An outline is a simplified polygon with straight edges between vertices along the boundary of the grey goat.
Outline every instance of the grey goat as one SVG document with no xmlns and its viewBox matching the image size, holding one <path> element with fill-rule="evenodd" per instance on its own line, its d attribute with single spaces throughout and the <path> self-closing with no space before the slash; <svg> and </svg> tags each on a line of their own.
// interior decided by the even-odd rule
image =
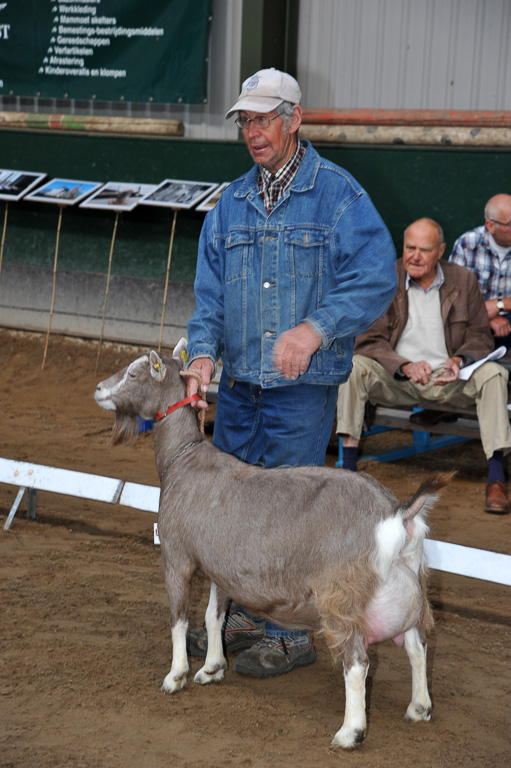
<svg viewBox="0 0 511 768">
<path fill-rule="evenodd" d="M 229 599 L 285 627 L 323 632 L 335 660 L 342 658 L 345 682 L 345 720 L 331 742 L 345 748 L 355 747 L 366 734 L 365 681 L 368 669 L 367 645 L 392 638 L 399 646 L 404 642 L 412 667 L 412 699 L 405 716 L 411 721 L 430 720 L 431 706 L 426 677 L 426 633 L 433 621 L 425 590 L 426 580 L 423 541 L 428 530 L 425 514 L 451 476 L 442 474 L 422 484 L 412 498 L 403 504 L 371 476 L 338 469 L 311 467 L 264 469 L 247 464 L 217 449 L 199 432 L 195 410 L 185 401 L 186 373 L 180 360 L 162 357 L 152 350 L 97 386 L 95 398 L 100 407 L 117 412 L 112 442 L 124 442 L 138 433 L 136 415 L 155 421 L 154 450 L 161 486 L 158 524 L 169 605 L 173 647 L 172 666 L 161 688 L 173 694 L 185 686 L 189 669 L 186 648 L 191 578 L 198 569 L 212 581 L 206 616 L 208 648 L 204 664 L 193 680 L 202 684 L 221 681 L 227 666 L 220 633 Z"/>
</svg>

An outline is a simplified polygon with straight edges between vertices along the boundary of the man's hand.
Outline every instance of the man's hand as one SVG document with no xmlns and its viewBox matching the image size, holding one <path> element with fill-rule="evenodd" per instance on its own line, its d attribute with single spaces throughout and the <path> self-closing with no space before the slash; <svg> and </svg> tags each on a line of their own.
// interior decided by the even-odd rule
<svg viewBox="0 0 511 768">
<path fill-rule="evenodd" d="M 445 361 L 443 371 L 430 380 L 431 382 L 439 386 L 443 386 L 458 380 L 460 368 L 460 358 L 455 357 L 453 358 L 449 358 Z"/>
<path fill-rule="evenodd" d="M 407 363 L 400 367 L 401 372 L 409 379 L 416 383 L 424 385 L 428 384 L 432 372 L 431 367 L 425 360 L 413 363 Z"/>
<path fill-rule="evenodd" d="M 200 395 L 208 391 L 211 380 L 214 370 L 214 364 L 210 358 L 195 358 L 187 370 L 195 370 L 200 374 L 202 383 Z M 186 391 L 187 397 L 191 396 L 197 393 L 199 388 L 198 381 L 191 376 L 186 378 L 187 384 Z M 206 410 L 208 406 L 207 402 L 202 399 L 191 403 L 192 407 L 197 407 Z"/>
<path fill-rule="evenodd" d="M 507 318 L 502 316 L 497 316 L 490 320 L 490 325 L 492 330 L 496 337 L 500 337 L 507 336 L 511 331 L 511 324 Z"/>
<path fill-rule="evenodd" d="M 283 374 L 285 378 L 295 380 L 307 371 L 312 356 L 320 346 L 322 341 L 321 337 L 308 323 L 304 322 L 284 333 L 277 340 L 274 351 L 274 361 L 276 366 Z"/>
</svg>

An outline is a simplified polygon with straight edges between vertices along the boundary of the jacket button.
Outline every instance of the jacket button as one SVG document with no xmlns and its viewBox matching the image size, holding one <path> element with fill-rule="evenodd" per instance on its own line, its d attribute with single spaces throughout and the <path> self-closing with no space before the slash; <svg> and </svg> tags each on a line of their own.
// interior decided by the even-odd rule
<svg viewBox="0 0 511 768">
<path fill-rule="evenodd" d="M 270 282 L 266 281 L 263 283 L 263 287 L 265 288 L 269 288 L 270 286 Z"/>
</svg>

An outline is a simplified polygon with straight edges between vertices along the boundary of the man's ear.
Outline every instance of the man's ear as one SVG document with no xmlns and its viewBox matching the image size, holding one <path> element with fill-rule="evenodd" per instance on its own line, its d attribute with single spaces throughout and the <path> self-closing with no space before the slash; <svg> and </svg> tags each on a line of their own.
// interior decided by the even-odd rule
<svg viewBox="0 0 511 768">
<path fill-rule="evenodd" d="M 295 133 L 299 128 L 301 124 L 302 120 L 302 109 L 300 105 L 294 105 L 293 110 L 293 115 L 288 132 L 291 133 Z"/>
</svg>

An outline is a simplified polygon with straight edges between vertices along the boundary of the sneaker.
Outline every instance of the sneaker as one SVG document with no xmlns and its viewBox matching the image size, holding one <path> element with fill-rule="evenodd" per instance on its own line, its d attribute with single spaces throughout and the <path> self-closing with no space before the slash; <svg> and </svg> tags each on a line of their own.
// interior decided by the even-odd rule
<svg viewBox="0 0 511 768">
<path fill-rule="evenodd" d="M 305 666 L 316 662 L 316 653 L 312 641 L 311 633 L 307 632 L 303 635 L 292 637 L 279 637 L 265 636 L 249 649 L 238 655 L 233 667 L 235 672 L 262 678 L 275 676 L 287 673 L 296 667 Z"/>
<path fill-rule="evenodd" d="M 249 618 L 238 605 L 233 604 L 228 612 L 222 631 L 222 637 L 225 651 L 229 653 L 235 653 L 249 648 L 264 636 L 265 620 L 258 618 Z M 196 657 L 205 657 L 207 652 L 207 633 L 205 625 L 199 628 L 190 630 L 187 634 L 187 651 L 189 655 Z"/>
</svg>

